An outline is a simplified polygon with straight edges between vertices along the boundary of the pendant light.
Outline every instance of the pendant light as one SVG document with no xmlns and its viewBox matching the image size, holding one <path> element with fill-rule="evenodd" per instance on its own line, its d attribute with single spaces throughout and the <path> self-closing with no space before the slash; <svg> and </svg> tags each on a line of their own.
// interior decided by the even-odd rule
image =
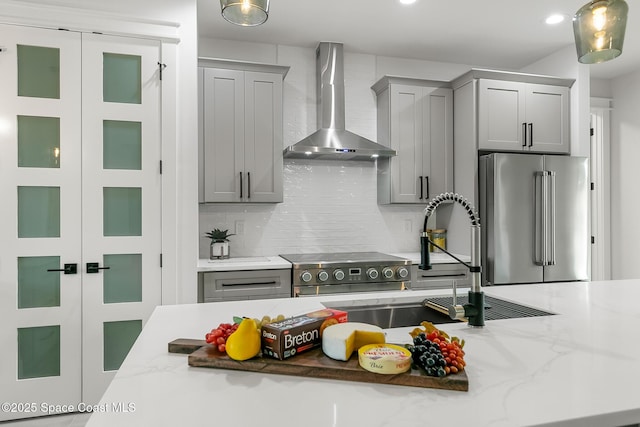
<svg viewBox="0 0 640 427">
<path fill-rule="evenodd" d="M 623 0 L 593 0 L 579 9 L 573 19 L 573 26 L 578 59 L 580 63 L 590 64 L 599 63 L 613 59 L 620 55 L 622 51 L 628 11 L 628 4 Z"/>
<path fill-rule="evenodd" d="M 220 0 L 222 15 L 227 21 L 237 25 L 246 26 L 255 26 L 260 25 L 266 21 L 268 17 L 269 0 Z"/>
</svg>

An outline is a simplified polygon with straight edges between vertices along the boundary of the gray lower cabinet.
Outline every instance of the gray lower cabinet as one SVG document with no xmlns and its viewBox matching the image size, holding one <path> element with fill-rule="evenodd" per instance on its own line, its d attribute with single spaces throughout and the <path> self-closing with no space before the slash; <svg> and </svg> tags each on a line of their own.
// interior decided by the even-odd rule
<svg viewBox="0 0 640 427">
<path fill-rule="evenodd" d="M 386 76 L 372 86 L 377 96 L 378 142 L 397 151 L 397 157 L 377 159 L 378 204 L 406 203 L 426 204 L 430 198 L 447 191 L 453 191 L 453 93 L 448 82 L 434 81 Z"/>
<path fill-rule="evenodd" d="M 204 272 L 198 273 L 198 302 L 202 303 L 223 301 L 286 298 L 290 298 L 292 294 L 291 279 L 291 269 L 278 269 L 273 270 L 230 271 L 216 272 Z"/>
<path fill-rule="evenodd" d="M 247 64 L 232 61 L 200 59 L 198 72 L 199 86 L 199 159 L 199 201 L 203 203 L 216 202 L 275 203 L 283 201 L 283 96 L 282 92 L 283 80 L 289 67 L 275 65 Z"/>
<path fill-rule="evenodd" d="M 454 281 L 458 287 L 468 287 L 471 283 L 471 279 L 468 268 L 458 263 L 440 263 L 436 264 L 432 264 L 432 270 L 420 270 L 416 264 L 412 265 L 412 273 L 411 289 L 415 290 L 432 289 L 451 289 Z"/>
</svg>

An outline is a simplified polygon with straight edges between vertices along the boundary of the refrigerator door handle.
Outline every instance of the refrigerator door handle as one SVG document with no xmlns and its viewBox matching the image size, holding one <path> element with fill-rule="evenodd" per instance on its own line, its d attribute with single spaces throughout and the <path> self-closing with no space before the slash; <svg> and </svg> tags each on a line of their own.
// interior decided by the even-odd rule
<svg viewBox="0 0 640 427">
<path fill-rule="evenodd" d="M 546 247 L 545 235 L 546 225 L 545 215 L 546 209 L 546 196 L 545 185 L 546 181 L 545 177 L 546 171 L 536 171 L 534 175 L 534 252 L 535 264 L 541 266 L 545 265 L 546 259 L 545 247 Z"/>
<path fill-rule="evenodd" d="M 548 172 L 543 170 L 542 177 L 542 233 L 541 237 L 542 245 L 542 265 L 547 265 L 548 257 L 548 239 L 547 241 L 548 233 Z"/>
<path fill-rule="evenodd" d="M 550 190 L 548 206 L 549 204 L 550 231 L 549 239 L 550 245 L 550 257 L 547 261 L 547 265 L 556 265 L 555 248 L 556 236 L 555 230 L 556 208 L 555 210 L 556 205 L 555 201 L 556 195 L 556 174 L 553 170 L 548 172 L 550 183 Z"/>
</svg>

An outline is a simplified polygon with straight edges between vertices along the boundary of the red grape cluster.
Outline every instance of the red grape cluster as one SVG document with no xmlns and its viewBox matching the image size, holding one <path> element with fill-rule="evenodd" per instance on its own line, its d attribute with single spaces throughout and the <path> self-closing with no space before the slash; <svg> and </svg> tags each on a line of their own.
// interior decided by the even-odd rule
<svg viewBox="0 0 640 427">
<path fill-rule="evenodd" d="M 226 353 L 226 341 L 231 334 L 236 331 L 239 325 L 236 323 L 231 324 L 229 323 L 222 323 L 216 328 L 211 330 L 211 332 L 207 333 L 205 337 L 206 342 L 213 345 L 217 346 L 218 351 L 222 353 Z"/>
</svg>

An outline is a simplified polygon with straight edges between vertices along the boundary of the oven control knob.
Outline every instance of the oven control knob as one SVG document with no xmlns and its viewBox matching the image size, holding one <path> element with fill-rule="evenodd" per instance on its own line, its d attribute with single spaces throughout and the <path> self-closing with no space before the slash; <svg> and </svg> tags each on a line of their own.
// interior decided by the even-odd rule
<svg viewBox="0 0 640 427">
<path fill-rule="evenodd" d="M 317 276 L 318 277 L 318 281 L 323 282 L 324 282 L 329 278 L 329 274 L 325 271 L 323 270 L 319 272 Z"/>
<path fill-rule="evenodd" d="M 313 278 L 312 274 L 311 273 L 307 271 L 303 271 L 300 276 L 301 280 L 306 283 L 310 282 Z"/>
<path fill-rule="evenodd" d="M 408 269 L 404 267 L 400 267 L 397 271 L 397 274 L 400 279 L 404 279 L 408 277 L 409 275 L 409 271 Z"/>
<path fill-rule="evenodd" d="M 345 278 L 345 274 L 343 270 L 338 269 L 333 272 L 333 276 L 335 280 L 340 281 L 344 279 Z"/>
<path fill-rule="evenodd" d="M 382 273 L 383 277 L 387 279 L 391 279 L 394 277 L 394 273 L 392 269 L 388 267 L 385 267 L 382 271 Z"/>
<path fill-rule="evenodd" d="M 366 273 L 369 279 L 377 279 L 379 275 L 378 271 L 374 268 L 369 268 Z"/>
</svg>

